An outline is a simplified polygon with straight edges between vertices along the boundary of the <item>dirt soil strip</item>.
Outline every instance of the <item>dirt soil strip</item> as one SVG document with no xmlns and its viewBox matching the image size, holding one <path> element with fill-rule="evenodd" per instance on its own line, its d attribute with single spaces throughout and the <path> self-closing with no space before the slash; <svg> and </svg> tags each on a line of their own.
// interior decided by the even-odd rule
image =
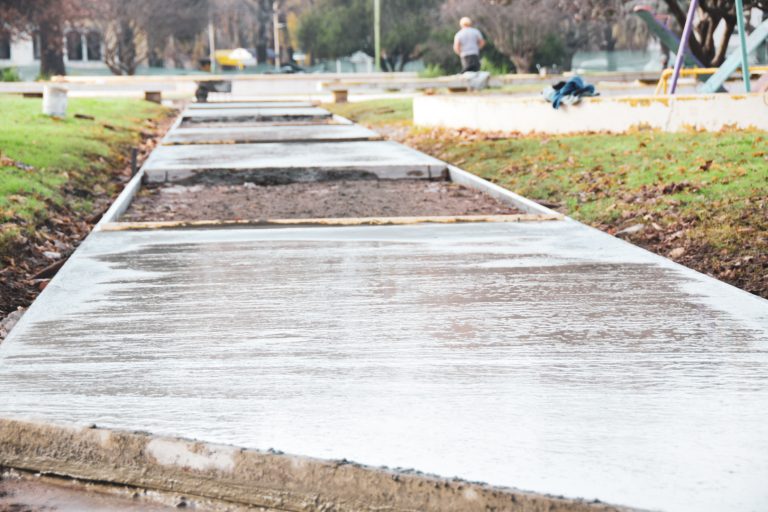
<svg viewBox="0 0 768 512">
<path fill-rule="evenodd" d="M 168 186 L 144 189 L 137 196 L 120 222 L 186 221 L 218 220 L 222 221 L 251 219 L 305 219 L 484 215 L 511 215 L 523 213 L 514 207 L 503 203 L 481 192 L 448 182 L 430 182 L 422 180 L 343 180 L 334 182 L 300 183 L 276 186 L 260 186 L 248 183 L 244 185 L 184 186 Z"/>
</svg>

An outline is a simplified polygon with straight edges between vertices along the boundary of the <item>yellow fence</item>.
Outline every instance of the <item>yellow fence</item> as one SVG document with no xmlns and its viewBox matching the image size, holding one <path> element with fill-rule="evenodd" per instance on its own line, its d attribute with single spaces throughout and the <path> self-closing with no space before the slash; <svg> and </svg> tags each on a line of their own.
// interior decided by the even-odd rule
<svg viewBox="0 0 768 512">
<path fill-rule="evenodd" d="M 665 69 L 662 74 L 655 91 L 655 95 L 667 95 L 669 92 L 669 81 L 675 71 L 672 69 Z M 718 68 L 685 68 L 681 70 L 680 77 L 686 77 L 706 75 L 714 75 L 718 70 Z M 755 66 L 749 68 L 750 74 L 757 73 L 763 73 L 768 72 L 768 66 Z"/>
</svg>

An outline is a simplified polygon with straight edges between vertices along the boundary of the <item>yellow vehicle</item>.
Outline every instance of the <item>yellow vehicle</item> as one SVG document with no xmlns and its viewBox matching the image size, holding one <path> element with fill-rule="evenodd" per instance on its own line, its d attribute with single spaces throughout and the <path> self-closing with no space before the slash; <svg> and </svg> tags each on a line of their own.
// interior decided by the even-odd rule
<svg viewBox="0 0 768 512">
<path fill-rule="evenodd" d="M 224 69 L 229 68 L 243 70 L 245 67 L 247 62 L 253 61 L 254 57 L 249 51 L 243 48 L 218 50 L 214 54 L 217 65 Z"/>
</svg>

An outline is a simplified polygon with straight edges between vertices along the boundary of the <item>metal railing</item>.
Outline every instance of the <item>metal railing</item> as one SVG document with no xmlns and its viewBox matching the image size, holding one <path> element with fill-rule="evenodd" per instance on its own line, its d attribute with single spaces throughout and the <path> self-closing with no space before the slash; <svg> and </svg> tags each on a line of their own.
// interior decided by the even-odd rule
<svg viewBox="0 0 768 512">
<path fill-rule="evenodd" d="M 665 95 L 669 94 L 669 81 L 673 74 L 674 70 L 670 68 L 663 71 L 655 91 L 654 95 Z M 696 77 L 704 75 L 713 75 L 718 72 L 719 68 L 685 68 L 680 71 L 680 76 L 685 77 Z M 768 66 L 754 66 L 749 68 L 749 74 L 760 73 L 764 73 L 768 72 Z"/>
</svg>

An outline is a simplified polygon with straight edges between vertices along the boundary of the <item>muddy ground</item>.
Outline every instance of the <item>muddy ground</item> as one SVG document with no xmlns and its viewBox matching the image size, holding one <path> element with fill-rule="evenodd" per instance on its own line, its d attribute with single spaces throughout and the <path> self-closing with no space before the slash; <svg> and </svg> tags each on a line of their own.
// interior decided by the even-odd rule
<svg viewBox="0 0 768 512">
<path fill-rule="evenodd" d="M 55 482 L 51 479 L 30 476 L 22 477 L 13 471 L 0 474 L 0 512 L 78 512 L 98 510 L 104 512 L 134 512 L 172 510 L 176 507 L 156 505 L 141 499 L 138 494 L 134 497 L 126 491 L 119 495 L 111 495 L 90 491 L 84 486 L 78 486 L 66 481 Z"/>
<path fill-rule="evenodd" d="M 416 180 L 387 181 L 369 180 L 342 180 L 329 182 L 299 183 L 276 186 L 241 185 L 191 186 L 172 185 L 142 190 L 126 213 L 120 220 L 126 222 L 164 221 L 231 220 L 337 218 L 480 215 L 516 214 L 521 212 L 481 192 L 448 182 Z"/>
<path fill-rule="evenodd" d="M 240 511 L 240 507 L 217 506 L 209 503 L 205 500 L 197 500 L 186 497 L 127 487 L 105 485 L 101 486 L 65 479 L 29 474 L 0 468 L 0 512 L 83 512 L 88 511 L 111 512 L 160 512 L 181 509 L 193 509 L 213 512 Z"/>
</svg>

